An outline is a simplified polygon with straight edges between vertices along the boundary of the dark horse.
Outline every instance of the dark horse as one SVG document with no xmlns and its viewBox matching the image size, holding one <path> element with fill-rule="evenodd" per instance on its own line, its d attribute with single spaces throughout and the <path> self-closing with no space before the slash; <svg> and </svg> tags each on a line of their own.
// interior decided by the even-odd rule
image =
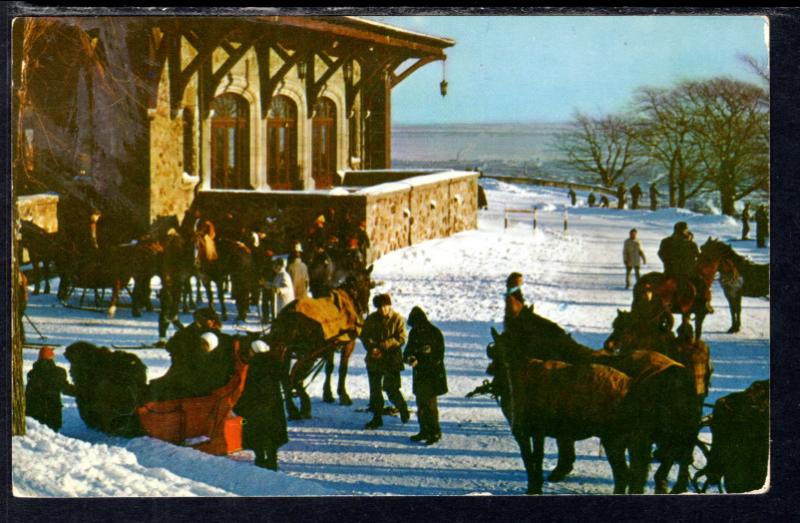
<svg viewBox="0 0 800 523">
<path fill-rule="evenodd" d="M 50 266 L 55 263 L 58 253 L 58 234 L 48 232 L 31 221 L 23 220 L 21 223 L 21 246 L 26 249 L 32 266 L 32 272 L 34 283 L 34 294 L 39 294 L 40 290 L 40 281 L 44 279 L 44 294 L 50 294 Z"/>
<path fill-rule="evenodd" d="M 280 311 L 265 339 L 274 349 L 284 353 L 285 368 L 283 384 L 288 415 L 290 419 L 311 418 L 311 403 L 303 382 L 312 372 L 316 362 L 321 358 L 327 361 L 336 350 L 341 350 L 341 363 L 339 371 L 338 395 L 342 404 L 351 404 L 345 385 L 349 357 L 353 350 L 367 311 L 370 291 L 374 285 L 370 278 L 372 266 L 352 274 L 337 288 L 332 291 L 329 297 L 315 298 L 304 298 L 293 301 Z M 301 407 L 299 411 L 292 399 L 292 390 L 300 397 Z M 326 372 L 325 388 L 329 396 L 331 374 Z M 292 359 L 296 360 L 292 366 Z"/>
<path fill-rule="evenodd" d="M 502 410 L 510 425 L 512 433 L 520 449 L 528 478 L 527 494 L 541 494 L 543 485 L 542 470 L 545 436 L 554 437 L 561 440 L 574 441 L 598 435 L 604 447 L 614 476 L 614 493 L 625 493 L 627 488 L 637 490 L 625 459 L 626 448 L 631 451 L 632 469 L 643 470 L 649 460 L 647 436 L 637 428 L 634 412 L 626 405 L 632 379 L 623 373 L 606 366 L 582 364 L 573 365 L 559 361 L 531 359 L 492 328 L 493 343 L 487 347 L 487 354 L 492 358 L 496 375 L 504 376 L 495 392 L 499 398 Z"/>
<path fill-rule="evenodd" d="M 586 366 L 590 364 L 607 366 L 624 373 L 630 380 L 632 394 L 627 402 L 630 408 L 644 408 L 643 412 L 636 415 L 641 423 L 636 430 L 642 431 L 648 443 L 638 450 L 647 453 L 647 462 L 632 463 L 634 479 L 630 485 L 631 492 L 642 492 L 647 475 L 647 468 L 651 443 L 657 443 L 660 453 L 673 456 L 693 444 L 692 433 L 693 424 L 687 407 L 694 398 L 682 366 L 668 357 L 649 350 L 635 351 L 619 355 L 604 351 L 596 351 L 577 342 L 556 323 L 532 313 L 527 319 L 531 335 L 527 340 L 528 346 L 515 348 L 529 358 L 563 361 L 578 366 Z M 549 477 L 549 481 L 559 481 L 571 471 L 574 460 L 574 443 L 566 433 L 556 434 L 559 451 L 558 464 Z M 503 373 L 498 371 L 496 362 L 490 365 L 490 373 L 495 376 L 492 385 L 493 393 L 502 398 L 502 391 L 505 386 Z"/>
<path fill-rule="evenodd" d="M 700 428 L 703 402 L 708 393 L 710 378 L 712 372 L 708 347 L 698 340 L 691 343 L 679 342 L 672 332 L 663 325 L 649 318 L 638 317 L 632 313 L 618 310 L 618 314 L 613 323 L 613 331 L 604 344 L 604 349 L 612 354 L 623 355 L 630 354 L 635 351 L 652 350 L 663 354 L 684 366 L 684 380 L 690 380 L 693 385 L 694 402 L 686 400 L 685 419 L 687 429 L 682 440 L 681 447 L 668 447 L 666 452 L 660 450 L 659 455 L 661 464 L 655 474 L 656 493 L 665 493 L 667 489 L 667 476 L 674 462 L 679 464 L 678 478 L 671 493 L 681 493 L 686 491 L 689 483 L 689 467 L 693 462 L 693 451 Z"/>
<path fill-rule="evenodd" d="M 680 282 L 678 277 L 658 272 L 651 272 L 642 276 L 635 285 L 633 291 L 633 302 L 631 308 L 634 313 L 658 317 L 672 329 L 674 322 L 672 314 L 676 313 L 682 315 L 682 322 L 687 323 L 693 313 L 695 317 L 695 334 L 698 340 L 701 336 L 703 321 L 708 312 L 704 295 L 706 289 L 710 289 L 721 260 L 702 254 L 697 261 L 695 272 L 695 277 L 692 281 Z M 705 289 L 698 288 L 698 282 L 705 284 Z"/>
<path fill-rule="evenodd" d="M 256 273 L 251 249 L 241 242 L 228 239 L 217 240 L 214 224 L 209 220 L 205 220 L 196 238 L 197 256 L 200 278 L 206 290 L 209 306 L 213 308 L 213 294 L 211 290 L 211 282 L 216 285 L 223 321 L 228 319 L 227 309 L 225 304 L 224 283 L 227 278 L 231 276 L 231 293 L 237 308 L 237 321 L 245 321 L 250 305 L 250 301 L 256 281 Z"/>
<path fill-rule="evenodd" d="M 734 333 L 739 332 L 741 324 L 741 302 L 743 296 L 752 297 L 768 297 L 770 292 L 770 283 L 769 264 L 757 264 L 740 255 L 729 245 L 716 239 L 709 238 L 701 248 L 701 255 L 720 260 L 719 269 L 721 286 L 728 303 L 731 316 L 731 326 L 727 333 Z"/>
</svg>

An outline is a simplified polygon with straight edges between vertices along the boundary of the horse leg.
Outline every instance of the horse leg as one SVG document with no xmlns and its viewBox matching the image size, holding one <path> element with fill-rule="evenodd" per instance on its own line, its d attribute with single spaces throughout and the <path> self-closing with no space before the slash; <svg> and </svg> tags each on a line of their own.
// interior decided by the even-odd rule
<svg viewBox="0 0 800 523">
<path fill-rule="evenodd" d="M 731 296 L 726 290 L 725 295 L 728 302 L 731 319 L 731 325 L 727 332 L 728 333 L 733 333 L 737 332 L 737 322 L 736 303 L 735 305 L 736 298 L 735 296 Z"/>
<path fill-rule="evenodd" d="M 624 494 L 628 483 L 629 470 L 625 457 L 625 446 L 621 438 L 615 438 L 611 440 L 602 437 L 601 442 L 605 450 L 609 464 L 612 470 L 612 474 L 614 482 L 614 494 Z"/>
<path fill-rule="evenodd" d="M 50 288 L 50 259 L 43 259 L 42 262 L 43 266 L 44 288 L 44 294 L 50 294 L 51 289 Z"/>
<path fill-rule="evenodd" d="M 702 327 L 706 314 L 704 310 L 695 313 L 695 340 L 700 340 L 702 333 Z"/>
<path fill-rule="evenodd" d="M 672 494 L 679 494 L 683 493 L 687 491 L 690 477 L 689 467 L 689 463 L 685 460 L 681 460 L 679 463 L 679 467 L 677 479 L 671 491 Z"/>
<path fill-rule="evenodd" d="M 32 272 L 34 283 L 34 289 L 33 294 L 37 296 L 40 292 L 40 275 L 39 268 L 38 263 L 39 265 L 39 260 L 30 255 L 30 260 L 32 267 Z"/>
<path fill-rule="evenodd" d="M 547 478 L 549 482 L 558 482 L 563 480 L 572 470 L 576 458 L 575 456 L 574 441 L 570 439 L 557 438 L 558 454 L 558 461 L 556 466 L 551 472 Z"/>
<path fill-rule="evenodd" d="M 668 475 L 673 465 L 673 461 L 665 451 L 661 457 L 661 463 L 656 471 L 654 475 L 655 487 L 655 494 L 666 494 L 668 491 Z"/>
<path fill-rule="evenodd" d="M 643 435 L 639 435 L 633 439 L 629 449 L 631 460 L 628 478 L 628 492 L 632 494 L 643 494 L 645 488 L 651 460 L 651 443 L 650 438 Z"/>
<path fill-rule="evenodd" d="M 355 347 L 355 340 L 344 345 L 341 350 L 339 367 L 337 392 L 340 404 L 347 406 L 352 405 L 352 401 L 346 389 L 346 381 L 349 365 L 349 359 Z"/>
<path fill-rule="evenodd" d="M 218 294 L 218 298 L 220 303 L 221 311 L 221 317 L 222 321 L 227 321 L 228 317 L 227 310 L 225 304 L 225 299 L 224 288 L 223 284 L 221 280 L 217 280 L 215 283 L 217 288 Z"/>
<path fill-rule="evenodd" d="M 120 290 L 121 286 L 121 280 L 115 280 L 112 294 L 110 306 L 107 313 L 109 318 L 114 318 L 116 311 L 116 305 Z"/>
<path fill-rule="evenodd" d="M 541 494 L 543 481 L 542 476 L 542 467 L 544 440 L 544 436 L 538 434 L 534 436 L 523 430 L 511 430 L 520 449 L 521 456 L 526 470 L 527 478 L 527 494 Z M 533 438 L 533 444 L 533 450 L 531 444 Z M 536 458 L 538 454 L 538 463 Z"/>
<path fill-rule="evenodd" d="M 335 356 L 334 351 L 328 351 L 325 355 L 325 379 L 323 387 L 323 401 L 327 403 L 334 403 L 334 399 L 331 387 L 331 378 L 334 367 L 334 358 Z"/>
<path fill-rule="evenodd" d="M 734 300 L 735 318 L 733 326 L 734 329 L 733 332 L 739 332 L 741 324 L 741 307 L 742 295 L 738 294 Z"/>
<path fill-rule="evenodd" d="M 287 414 L 289 420 L 296 420 L 300 419 L 300 413 L 293 400 L 293 394 L 294 388 L 291 379 L 290 366 L 291 368 L 291 359 L 287 354 L 282 366 L 281 379 L 281 383 L 284 394 L 284 398 Z"/>
</svg>

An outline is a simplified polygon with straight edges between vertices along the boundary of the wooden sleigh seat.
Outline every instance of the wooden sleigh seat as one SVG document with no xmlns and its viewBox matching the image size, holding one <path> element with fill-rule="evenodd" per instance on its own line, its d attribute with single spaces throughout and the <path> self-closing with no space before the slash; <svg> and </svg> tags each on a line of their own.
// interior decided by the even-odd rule
<svg viewBox="0 0 800 523">
<path fill-rule="evenodd" d="M 182 446 L 188 446 L 213 455 L 225 455 L 242 449 L 242 418 L 232 412 L 244 389 L 248 366 L 239 358 L 239 340 L 234 340 L 234 355 L 235 363 L 234 372 L 229 382 L 205 396 L 148 402 L 136 410 L 143 429 L 149 436 Z"/>
</svg>

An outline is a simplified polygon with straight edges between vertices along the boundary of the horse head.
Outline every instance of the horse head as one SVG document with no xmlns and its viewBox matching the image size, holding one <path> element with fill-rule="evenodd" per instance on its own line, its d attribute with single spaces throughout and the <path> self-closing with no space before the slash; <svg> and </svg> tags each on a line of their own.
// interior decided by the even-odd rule
<svg viewBox="0 0 800 523">
<path fill-rule="evenodd" d="M 673 345 L 674 337 L 669 327 L 662 322 L 660 316 L 649 317 L 639 313 L 625 311 L 617 309 L 617 316 L 612 323 L 612 332 L 605 341 L 603 346 L 605 350 L 615 353 L 624 353 L 636 350 L 654 350 L 660 352 L 665 352 Z"/>
<path fill-rule="evenodd" d="M 368 312 L 369 308 L 369 298 L 371 291 L 375 286 L 375 282 L 371 278 L 371 276 L 374 266 L 370 266 L 351 272 L 347 277 L 342 287 L 350 294 L 353 299 L 359 314 L 362 318 Z"/>
</svg>

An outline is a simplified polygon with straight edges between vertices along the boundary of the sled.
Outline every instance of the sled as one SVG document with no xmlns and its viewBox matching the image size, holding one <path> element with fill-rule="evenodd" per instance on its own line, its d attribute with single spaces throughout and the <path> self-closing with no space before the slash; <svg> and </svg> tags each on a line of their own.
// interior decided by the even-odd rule
<svg viewBox="0 0 800 523">
<path fill-rule="evenodd" d="M 181 446 L 188 446 L 213 455 L 226 455 L 242 449 L 242 417 L 234 415 L 232 410 L 243 392 L 248 366 L 239 359 L 239 341 L 234 339 L 234 352 L 235 364 L 234 373 L 229 382 L 205 396 L 149 402 L 138 408 L 137 412 L 142 427 L 149 436 Z"/>
</svg>

